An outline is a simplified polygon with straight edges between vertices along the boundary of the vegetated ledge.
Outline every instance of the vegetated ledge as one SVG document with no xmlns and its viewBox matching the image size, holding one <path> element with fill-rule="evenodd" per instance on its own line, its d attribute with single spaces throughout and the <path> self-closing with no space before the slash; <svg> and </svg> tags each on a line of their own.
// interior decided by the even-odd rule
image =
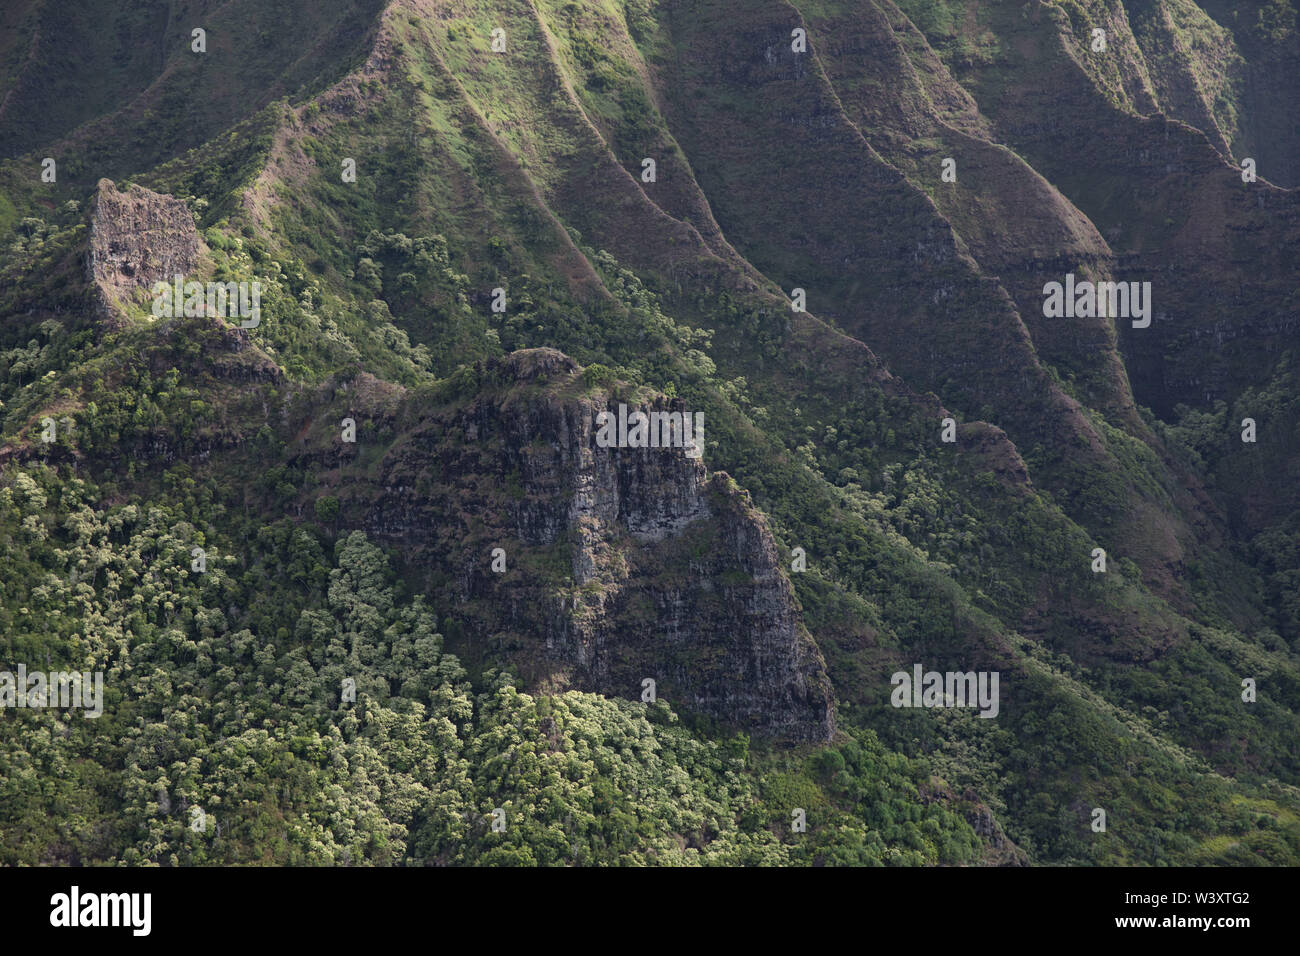
<svg viewBox="0 0 1300 956">
<path fill-rule="evenodd" d="M 297 452 L 299 462 L 332 483 L 319 494 L 338 496 L 340 521 L 394 546 L 455 626 L 445 627 L 467 660 L 509 659 L 529 685 L 543 692 L 570 687 L 640 700 L 649 677 L 660 699 L 731 728 L 788 740 L 827 741 L 834 733 L 834 700 L 822 655 L 800 620 L 798 605 L 766 522 L 736 482 L 678 448 L 602 448 L 596 440 L 598 412 L 618 409 L 608 385 L 588 383 L 576 361 L 553 349 L 531 349 L 476 365 L 466 394 L 416 392 L 378 402 L 361 381 L 336 386 L 327 410 L 315 409 Z M 621 400 L 659 411 L 688 411 L 681 400 L 645 393 Z M 338 423 L 349 416 L 356 421 L 357 443 L 340 443 Z"/>
</svg>

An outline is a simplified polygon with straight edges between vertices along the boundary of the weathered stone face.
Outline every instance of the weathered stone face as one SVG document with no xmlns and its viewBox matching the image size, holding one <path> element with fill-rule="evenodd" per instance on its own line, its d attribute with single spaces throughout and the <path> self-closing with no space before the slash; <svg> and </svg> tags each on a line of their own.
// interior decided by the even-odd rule
<svg viewBox="0 0 1300 956">
<path fill-rule="evenodd" d="M 171 282 L 175 275 L 190 275 L 198 263 L 203 250 L 191 212 L 182 200 L 134 185 L 121 192 L 111 180 L 103 179 L 99 182 L 92 214 L 86 276 L 99 290 L 105 310 L 111 315 L 115 305 L 141 290 L 149 290 L 156 281 Z"/>
<path fill-rule="evenodd" d="M 724 472 L 711 474 L 682 448 L 606 448 L 596 443 L 596 415 L 609 407 L 604 392 L 581 389 L 577 363 L 553 350 L 528 350 L 484 365 L 483 378 L 498 383 L 467 405 L 420 412 L 411 401 L 393 409 L 389 426 L 398 435 L 378 462 L 348 479 L 366 485 L 344 509 L 369 534 L 399 548 L 416 574 L 424 574 L 437 604 L 450 609 L 465 628 L 463 652 L 489 659 L 509 658 L 530 686 L 551 689 L 570 687 L 638 700 L 645 677 L 655 681 L 657 696 L 684 709 L 752 733 L 798 740 L 829 740 L 834 730 L 834 700 L 820 652 L 803 625 L 772 536 L 748 497 Z M 659 397 L 646 407 L 683 412 L 683 402 Z M 493 572 L 491 554 L 496 547 L 505 550 L 505 572 Z"/>
</svg>

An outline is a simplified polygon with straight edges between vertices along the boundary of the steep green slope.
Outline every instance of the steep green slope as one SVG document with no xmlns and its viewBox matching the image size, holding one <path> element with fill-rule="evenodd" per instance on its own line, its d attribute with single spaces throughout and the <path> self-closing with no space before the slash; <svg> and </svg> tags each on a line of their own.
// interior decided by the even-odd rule
<svg viewBox="0 0 1300 956">
<path fill-rule="evenodd" d="M 1300 855 L 1294 469 L 1285 260 L 1295 247 L 1293 193 L 1249 186 L 1270 199 L 1254 207 L 1218 151 L 1239 135 L 1221 101 L 1231 86 L 1205 93 L 1195 74 L 1234 61 L 1223 33 L 1184 1 L 1125 11 L 1041 5 L 1020 18 L 966 4 L 709 2 L 688 10 L 643 3 L 392 3 L 380 13 L 319 7 L 311 23 L 354 52 L 355 69 L 251 70 L 195 128 L 209 142 L 152 141 L 91 100 L 85 169 L 53 188 L 35 182 L 44 136 L 62 136 L 70 118 L 24 132 L 28 152 L 0 167 L 10 231 L 0 258 L 0 460 L 12 502 L 3 613 L 10 657 L 113 670 L 112 719 L 76 730 L 50 759 L 76 761 L 117 740 L 111 727 L 167 725 L 177 753 L 143 764 L 126 743 L 85 764 L 71 788 L 13 803 L 11 858 L 285 862 L 1290 862 Z M 650 545 L 610 529 L 528 537 L 563 513 L 573 493 L 548 463 L 584 434 L 555 424 L 616 400 L 676 401 L 708 422 L 701 470 L 712 508 L 737 520 Z M 154 321 L 148 277 L 107 321 L 82 266 L 101 226 L 91 217 L 98 175 L 129 177 L 188 202 L 204 245 L 195 277 L 263 283 L 261 323 L 238 331 L 220 317 Z M 753 594 L 789 593 L 790 633 L 821 662 L 836 702 L 836 741 L 791 748 L 782 690 L 725 687 Z M 1041 283 L 1075 270 L 1095 277 L 1158 277 L 1160 312 L 1147 330 L 1122 321 L 1044 319 Z M 162 584 L 159 546 L 109 529 L 127 507 L 220 544 L 239 581 Z M 890 674 L 925 670 L 999 671 L 1002 698 L 992 721 L 959 711 L 890 706 Z M 157 787 L 238 807 L 220 845 L 190 839 Z M 354 530 L 389 547 L 399 583 L 361 606 L 327 581 L 382 561 Z M 1165 369 L 1195 370 L 1232 404 L 1174 414 Z M 1154 149 L 1169 135 L 1190 171 L 1159 175 L 1114 155 L 1117 135 Z M 1222 298 L 1234 281 L 1242 321 L 1189 321 L 1197 273 Z M 362 724 L 338 712 L 335 644 L 357 667 Z M 1100 16 L 1115 35 L 1115 62 L 1091 63 L 1069 46 Z M 636 499 L 693 500 L 685 473 L 646 481 L 636 465 Z M 131 592 L 78 552 L 99 540 L 126 556 Z M 6 747 L 15 769 L 43 760 L 26 713 Z M 667 707 L 617 701 L 658 665 Z M 190 72 L 163 69 L 147 98 L 194 97 Z M 56 801 L 86 800 L 96 814 L 52 828 L 39 820 Z M 268 775 L 238 769 L 215 743 L 239 738 Z M 1234 423 L 1254 412 L 1262 438 L 1247 463 Z M 1155 54 L 1176 32 L 1202 38 L 1166 62 Z M 501 543 L 511 571 L 497 581 L 485 550 Z M 536 772 L 502 779 L 502 764 L 527 754 Z M 51 446 L 40 439 L 43 417 L 68 421 Z M 564 655 L 606 648 L 609 670 Z M 248 711 L 256 680 L 275 715 Z M 512 822 L 504 835 L 483 820 L 501 805 Z M 808 811 L 807 835 L 789 830 L 795 808 Z M 941 179 L 940 159 L 957 158 L 955 183 Z M 1106 808 L 1110 828 L 1093 832 L 1093 808 Z M 791 30 L 807 30 L 807 51 L 791 49 Z M 943 419 L 956 419 L 956 442 L 942 442 Z"/>
</svg>

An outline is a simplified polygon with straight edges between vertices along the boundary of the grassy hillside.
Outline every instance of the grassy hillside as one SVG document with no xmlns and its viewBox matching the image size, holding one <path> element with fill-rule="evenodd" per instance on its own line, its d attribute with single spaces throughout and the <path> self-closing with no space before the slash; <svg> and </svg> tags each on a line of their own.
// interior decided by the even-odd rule
<svg viewBox="0 0 1300 956">
<path fill-rule="evenodd" d="M 1293 49 L 1283 3 L 1265 41 L 1209 3 L 1035 3 L 713 0 L 684 7 L 639 0 L 400 0 L 266 11 L 213 6 L 206 55 L 187 52 L 189 10 L 156 23 L 82 4 L 86 61 L 72 66 L 30 41 L 53 11 L 30 3 L 3 49 L 0 180 L 0 541 L 6 552 L 0 621 L 5 663 L 104 670 L 108 688 L 104 718 L 18 710 L 2 727 L 4 862 L 1118 864 L 1280 864 L 1300 859 L 1300 562 L 1294 412 L 1296 197 L 1260 151 L 1259 182 L 1242 183 L 1238 162 L 1275 120 L 1247 93 L 1264 57 Z M 723 681 L 723 646 L 751 633 L 731 599 L 756 576 L 754 543 L 722 559 L 733 538 L 706 525 L 653 547 L 629 536 L 513 542 L 500 589 L 474 561 L 527 513 L 565 513 L 574 491 L 539 464 L 570 439 L 544 423 L 617 400 L 677 401 L 705 415 L 704 467 L 739 515 L 770 532 L 778 591 L 792 590 L 798 637 L 825 666 L 838 730 L 830 744 L 794 743 L 674 699 L 642 702 L 632 678 L 649 666 Z M 204 249 L 196 278 L 262 284 L 261 323 L 248 330 L 218 316 L 154 319 L 146 293 L 106 315 L 85 268 L 97 182 L 107 176 L 184 200 Z M 1065 275 L 1154 283 L 1155 321 L 1044 318 L 1041 287 Z M 891 707 L 891 674 L 923 669 L 1000 673 L 999 715 Z M 544 638 L 555 632 L 631 649 L 600 696 Z M 556 349 L 577 364 L 563 374 L 515 381 L 521 350 Z M 661 629 L 675 600 L 686 623 L 718 638 L 677 645 Z M 488 440 L 506 415 L 536 446 Z M 222 823 L 221 835 L 185 829 L 196 804 Z M 591 554 L 603 572 L 583 582 L 574 556 Z M 39 181 L 44 156 L 60 158 L 57 183 Z M 186 571 L 194 546 L 206 549 L 209 572 Z M 1090 50 L 1091 29 L 1107 30 L 1107 52 Z"/>
</svg>

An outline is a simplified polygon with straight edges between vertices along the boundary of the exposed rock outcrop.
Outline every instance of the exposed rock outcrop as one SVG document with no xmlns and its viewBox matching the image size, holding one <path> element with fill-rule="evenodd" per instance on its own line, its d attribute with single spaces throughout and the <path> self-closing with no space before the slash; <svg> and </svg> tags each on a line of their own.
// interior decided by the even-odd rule
<svg viewBox="0 0 1300 956">
<path fill-rule="evenodd" d="M 180 199 L 135 185 L 121 191 L 109 179 L 101 179 L 93 203 L 87 263 L 87 278 L 98 290 L 105 317 L 111 321 L 120 303 L 138 290 L 148 289 L 157 281 L 170 281 L 177 274 L 188 275 L 198 263 L 203 249 L 190 209 Z"/>
<path fill-rule="evenodd" d="M 709 475 L 703 463 L 680 448 L 602 448 L 597 441 L 597 414 L 622 402 L 660 411 L 687 412 L 681 400 L 645 395 L 613 397 L 604 387 L 586 387 L 578 365 L 558 351 L 528 350 L 478 367 L 480 391 L 472 403 L 430 408 L 416 396 L 391 409 L 389 421 L 359 420 L 358 446 L 366 443 L 369 429 L 392 428 L 397 437 L 363 475 L 348 468 L 345 512 L 369 534 L 396 545 L 465 628 L 463 654 L 512 660 L 530 685 L 544 689 L 571 687 L 640 699 L 645 678 L 655 681 L 656 695 L 677 706 L 733 727 L 785 739 L 826 740 L 834 733 L 833 697 L 821 655 L 799 619 L 797 603 L 769 530 L 746 494 L 724 473 Z"/>
</svg>

